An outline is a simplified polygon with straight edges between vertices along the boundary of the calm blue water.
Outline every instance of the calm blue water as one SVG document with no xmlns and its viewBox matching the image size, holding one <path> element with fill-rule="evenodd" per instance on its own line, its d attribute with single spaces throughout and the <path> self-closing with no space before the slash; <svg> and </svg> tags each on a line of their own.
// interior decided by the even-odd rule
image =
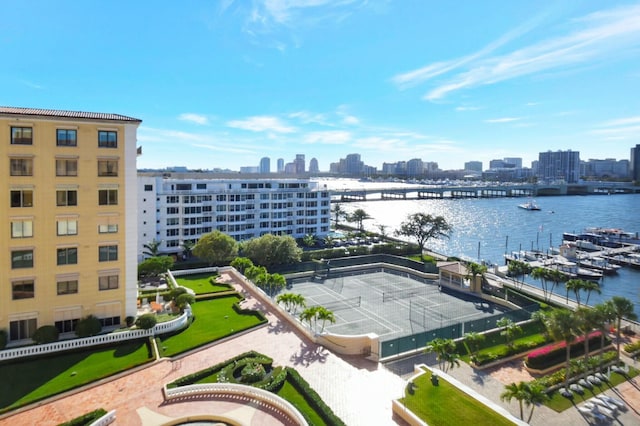
<svg viewBox="0 0 640 426">
<path fill-rule="evenodd" d="M 386 226 L 386 233 L 391 236 L 408 214 L 418 212 L 443 216 L 454 227 L 449 239 L 429 241 L 426 247 L 437 252 L 476 261 L 480 259 L 500 265 L 504 264 L 504 254 L 519 250 L 541 250 L 546 252 L 550 246 L 558 247 L 561 243 L 563 232 L 581 232 L 587 227 L 606 227 L 619 228 L 632 232 L 640 232 L 640 195 L 593 195 L 589 196 L 572 196 L 540 197 L 535 200 L 542 211 L 528 211 L 518 208 L 518 204 L 525 202 L 523 198 L 466 199 L 375 201 L 341 204 L 349 212 L 360 207 L 374 218 L 365 222 L 365 228 L 379 233 L 379 224 Z M 627 297 L 634 302 L 636 312 L 640 317 L 640 271 L 622 267 L 618 275 L 606 276 L 601 283 L 602 295 L 592 294 L 589 303 L 593 304 L 616 295 Z M 564 296 L 564 288 L 558 291 Z M 540 284 L 531 280 L 534 285 Z"/>
</svg>

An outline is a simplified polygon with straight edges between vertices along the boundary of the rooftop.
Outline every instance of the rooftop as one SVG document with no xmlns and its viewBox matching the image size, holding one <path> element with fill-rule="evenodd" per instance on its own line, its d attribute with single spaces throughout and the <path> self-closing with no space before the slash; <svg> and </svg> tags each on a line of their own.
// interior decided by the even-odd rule
<svg viewBox="0 0 640 426">
<path fill-rule="evenodd" d="M 49 117 L 76 119 L 97 120 L 119 121 L 134 122 L 140 123 L 142 120 L 118 114 L 74 111 L 32 108 L 10 107 L 0 106 L 0 115 L 15 116 Z"/>
</svg>

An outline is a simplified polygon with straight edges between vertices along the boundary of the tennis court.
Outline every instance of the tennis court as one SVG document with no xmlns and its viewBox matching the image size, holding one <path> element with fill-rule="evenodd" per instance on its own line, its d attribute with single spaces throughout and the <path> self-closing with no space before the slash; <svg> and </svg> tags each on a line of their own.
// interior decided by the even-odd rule
<svg viewBox="0 0 640 426">
<path fill-rule="evenodd" d="M 493 316 L 506 310 L 502 306 L 489 304 L 464 293 L 439 288 L 437 281 L 426 280 L 393 270 L 382 268 L 377 268 L 343 275 L 333 271 L 329 277 L 324 279 L 310 278 L 293 280 L 288 291 L 305 296 L 307 307 L 321 305 L 332 311 L 336 319 L 335 324 L 327 324 L 325 330 L 336 334 L 353 335 L 376 333 L 383 341 L 459 323 Z"/>
</svg>

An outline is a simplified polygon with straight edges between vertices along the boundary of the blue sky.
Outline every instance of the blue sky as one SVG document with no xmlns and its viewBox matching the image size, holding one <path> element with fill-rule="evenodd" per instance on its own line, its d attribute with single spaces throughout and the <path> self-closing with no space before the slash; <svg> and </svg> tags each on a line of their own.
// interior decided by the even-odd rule
<svg viewBox="0 0 640 426">
<path fill-rule="evenodd" d="M 528 167 L 542 150 L 579 150 L 582 159 L 597 158 L 628 159 L 630 148 L 640 142 L 640 2 L 619 1 L 333 0 L 107 1 L 21 1 L 4 2 L 0 27 L 0 105 L 119 113 L 142 119 L 137 138 L 144 150 L 137 167 L 238 168 L 257 165 L 263 156 L 291 161 L 297 153 L 317 158 L 321 171 L 350 153 L 360 153 L 365 164 L 380 168 L 383 163 L 419 158 L 436 162 L 444 169 L 461 169 L 465 161 L 498 159 L 521 156 Z"/>
</svg>

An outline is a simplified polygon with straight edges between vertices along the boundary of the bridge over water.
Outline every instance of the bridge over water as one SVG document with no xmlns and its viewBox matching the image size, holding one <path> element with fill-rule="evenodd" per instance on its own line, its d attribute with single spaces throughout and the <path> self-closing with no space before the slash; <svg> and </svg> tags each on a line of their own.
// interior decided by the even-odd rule
<svg viewBox="0 0 640 426">
<path fill-rule="evenodd" d="M 600 194 L 604 195 L 617 194 L 640 193 L 640 187 L 634 186 L 629 183 L 605 182 L 590 182 L 577 184 L 504 184 L 459 186 L 461 185 L 414 185 L 410 186 L 377 188 L 373 187 L 354 189 L 332 190 L 332 200 L 346 202 L 354 202 L 380 200 L 440 199 L 508 197 L 530 197 L 564 195 L 585 195 Z"/>
</svg>

